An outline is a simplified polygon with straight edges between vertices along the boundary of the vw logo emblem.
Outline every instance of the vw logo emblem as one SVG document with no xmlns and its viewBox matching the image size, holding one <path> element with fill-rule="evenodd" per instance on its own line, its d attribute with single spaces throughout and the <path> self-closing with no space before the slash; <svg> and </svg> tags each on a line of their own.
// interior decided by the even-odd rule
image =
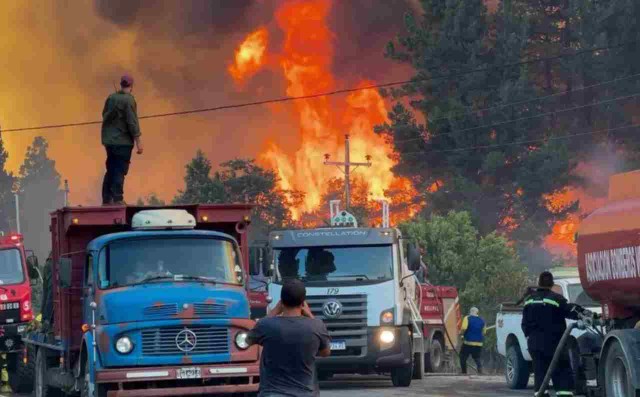
<svg viewBox="0 0 640 397">
<path fill-rule="evenodd" d="M 184 352 L 189 352 L 193 350 L 196 346 L 197 342 L 197 338 L 195 333 L 190 330 L 185 328 L 185 329 L 181 331 L 177 334 L 175 339 L 176 345 L 178 349 Z"/>
<path fill-rule="evenodd" d="M 330 318 L 335 318 L 339 317 L 342 313 L 342 306 L 339 301 L 334 300 L 330 300 L 330 301 L 325 302 L 323 306 L 323 313 L 325 317 Z"/>
</svg>

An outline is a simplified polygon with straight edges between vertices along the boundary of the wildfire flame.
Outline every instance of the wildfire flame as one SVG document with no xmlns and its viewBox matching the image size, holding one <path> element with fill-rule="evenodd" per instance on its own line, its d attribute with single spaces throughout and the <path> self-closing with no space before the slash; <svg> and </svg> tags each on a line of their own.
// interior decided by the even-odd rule
<svg viewBox="0 0 640 397">
<path fill-rule="evenodd" d="M 264 56 L 267 49 L 268 41 L 268 30 L 264 27 L 262 27 L 248 35 L 235 52 L 235 56 L 234 63 L 228 67 L 228 71 L 237 83 L 242 83 L 253 75 L 262 67 L 264 60 Z"/>
<path fill-rule="evenodd" d="M 387 111 L 384 100 L 376 90 L 365 90 L 352 93 L 344 99 L 324 97 L 295 101 L 294 115 L 300 136 L 300 146 L 295 153 L 286 153 L 274 143 L 269 143 L 267 150 L 262 154 L 261 159 L 278 171 L 282 189 L 295 189 L 305 192 L 305 199 L 301 208 L 294 209 L 294 216 L 300 217 L 302 213 L 310 212 L 325 204 L 321 202 L 327 180 L 336 177 L 343 177 L 340 170 L 323 165 L 323 157 L 326 152 L 339 162 L 343 160 L 345 132 L 350 135 L 350 155 L 353 162 L 364 162 L 367 155 L 372 157 L 372 167 L 358 168 L 354 177 L 363 177 L 367 182 L 370 200 L 385 199 L 385 191 L 394 186 L 405 186 L 408 181 L 402 182 L 392 174 L 391 169 L 394 163 L 390 157 L 391 149 L 373 130 L 374 126 L 387 120 Z M 313 0 L 309 1 L 288 1 L 277 10 L 276 17 L 279 28 L 286 34 L 279 65 L 287 83 L 286 93 L 290 96 L 301 96 L 333 90 L 336 85 L 331 69 L 333 54 L 333 34 L 328 27 L 327 20 L 331 7 L 331 0 Z M 361 80 L 359 86 L 363 87 L 373 83 Z M 406 211 L 406 217 L 410 216 L 410 211 Z"/>
</svg>

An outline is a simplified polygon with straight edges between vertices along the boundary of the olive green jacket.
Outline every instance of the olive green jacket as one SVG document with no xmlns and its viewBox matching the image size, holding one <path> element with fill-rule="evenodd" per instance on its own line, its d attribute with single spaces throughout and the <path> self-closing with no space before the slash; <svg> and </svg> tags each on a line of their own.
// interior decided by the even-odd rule
<svg viewBox="0 0 640 397">
<path fill-rule="evenodd" d="M 102 144 L 106 146 L 110 145 L 123 146 L 133 146 L 135 138 L 141 135 L 137 113 L 137 106 L 134 96 L 121 90 L 110 95 L 105 102 L 103 111 L 102 134 Z"/>
</svg>

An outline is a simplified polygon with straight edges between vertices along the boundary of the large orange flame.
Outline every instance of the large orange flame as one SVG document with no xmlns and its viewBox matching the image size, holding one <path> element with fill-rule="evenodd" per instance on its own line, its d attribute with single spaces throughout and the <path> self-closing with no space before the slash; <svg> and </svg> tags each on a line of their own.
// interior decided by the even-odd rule
<svg viewBox="0 0 640 397">
<path fill-rule="evenodd" d="M 236 51 L 235 56 L 234 63 L 228 66 L 228 71 L 237 83 L 242 83 L 258 71 L 264 62 L 264 56 L 267 48 L 268 40 L 268 32 L 265 27 L 261 27 L 247 36 Z"/>
<path fill-rule="evenodd" d="M 342 161 L 344 154 L 344 134 L 349 133 L 351 161 L 363 163 L 369 154 L 372 159 L 372 166 L 357 169 L 355 176 L 366 179 L 371 200 L 385 198 L 385 191 L 391 188 L 396 180 L 397 185 L 406 186 L 394 177 L 391 170 L 394 163 L 390 156 L 391 150 L 384 140 L 373 132 L 373 127 L 385 121 L 387 112 L 384 100 L 376 90 L 364 90 L 349 94 L 346 99 L 322 97 L 295 101 L 295 111 L 300 137 L 300 145 L 295 153 L 286 153 L 272 142 L 261 158 L 278 171 L 283 189 L 296 189 L 307 193 L 302 207 L 294 210 L 294 214 L 297 218 L 304 212 L 310 212 L 327 203 L 320 202 L 329 178 L 342 177 L 341 170 L 323 165 L 323 155 L 328 154 L 337 161 Z M 305 1 L 294 0 L 285 2 L 278 10 L 275 18 L 285 37 L 280 63 L 287 85 L 287 94 L 291 96 L 302 96 L 335 89 L 335 79 L 331 71 L 333 52 L 332 40 L 333 34 L 328 27 L 327 18 L 332 5 L 331 0 L 315 0 Z M 360 86 L 370 86 L 371 82 L 361 81 Z"/>
</svg>

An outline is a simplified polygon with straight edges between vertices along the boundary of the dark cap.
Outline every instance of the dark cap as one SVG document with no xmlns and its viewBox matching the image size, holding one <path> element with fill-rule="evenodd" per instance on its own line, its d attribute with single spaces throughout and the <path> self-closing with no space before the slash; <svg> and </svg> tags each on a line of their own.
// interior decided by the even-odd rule
<svg viewBox="0 0 640 397">
<path fill-rule="evenodd" d="M 125 88 L 133 85 L 134 81 L 133 77 L 132 77 L 129 75 L 123 75 L 121 78 L 120 85 Z"/>
<path fill-rule="evenodd" d="M 538 282 L 538 286 L 542 288 L 552 288 L 554 284 L 554 279 L 552 273 L 545 271 L 540 274 Z"/>
</svg>

